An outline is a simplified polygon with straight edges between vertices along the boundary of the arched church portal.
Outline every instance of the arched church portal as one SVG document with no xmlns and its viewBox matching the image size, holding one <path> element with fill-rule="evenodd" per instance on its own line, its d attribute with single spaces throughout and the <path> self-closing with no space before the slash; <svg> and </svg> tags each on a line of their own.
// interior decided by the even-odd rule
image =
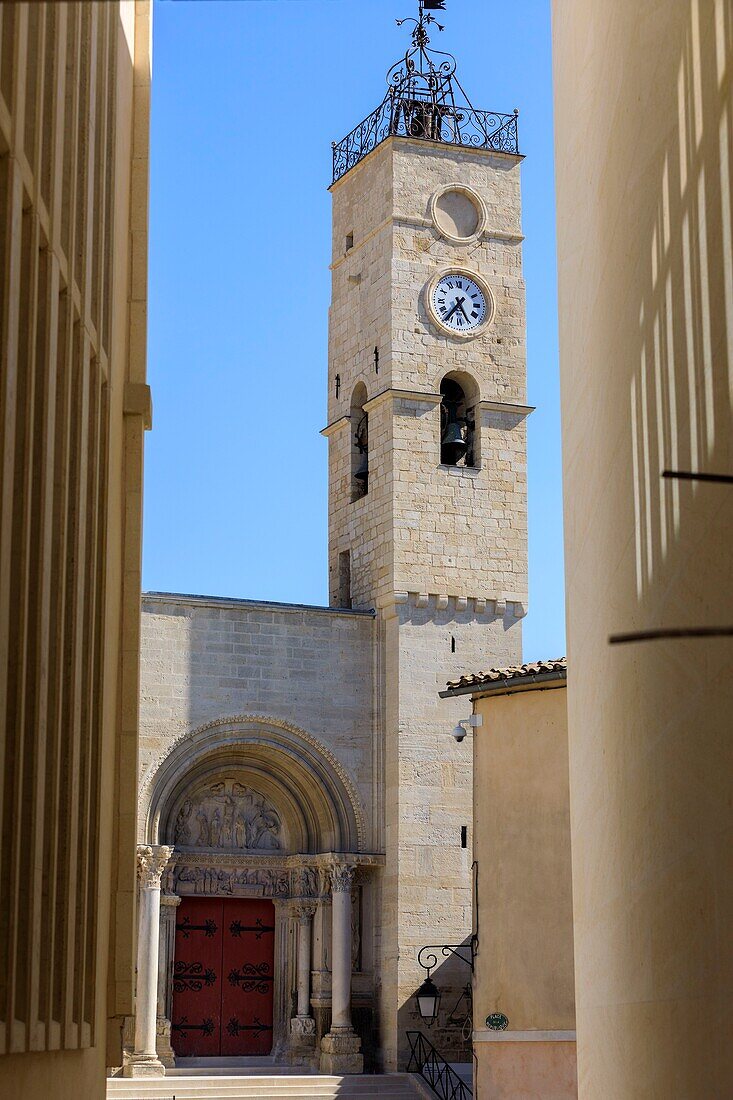
<svg viewBox="0 0 733 1100">
<path fill-rule="evenodd" d="M 180 739 L 150 770 L 142 791 L 141 820 L 144 851 L 173 849 L 161 878 L 158 1007 L 158 1057 L 172 1066 L 176 1058 L 275 1055 L 277 1059 L 317 1064 L 321 1039 L 330 1026 L 332 1003 L 331 951 L 333 890 L 339 890 L 338 921 L 348 921 L 352 978 L 370 971 L 371 925 L 367 870 L 382 860 L 364 853 L 364 819 L 357 795 L 346 772 L 329 751 L 304 731 L 269 719 L 235 718 L 214 722 Z"/>
</svg>

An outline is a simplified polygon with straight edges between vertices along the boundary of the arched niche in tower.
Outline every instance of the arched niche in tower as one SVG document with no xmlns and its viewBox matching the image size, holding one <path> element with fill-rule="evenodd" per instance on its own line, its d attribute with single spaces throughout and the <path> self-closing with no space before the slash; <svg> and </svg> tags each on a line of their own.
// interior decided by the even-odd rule
<svg viewBox="0 0 733 1100">
<path fill-rule="evenodd" d="M 444 465 L 466 467 L 478 467 L 480 463 L 480 398 L 478 385 L 471 376 L 463 372 L 451 372 L 442 379 L 440 386 L 441 401 L 440 412 L 440 462 Z"/>
<path fill-rule="evenodd" d="M 367 390 L 363 382 L 359 382 L 355 387 L 352 395 L 350 412 L 351 422 L 351 500 L 355 501 L 366 495 L 368 491 L 369 469 L 368 442 L 368 415 L 364 409 L 367 399 Z"/>
</svg>

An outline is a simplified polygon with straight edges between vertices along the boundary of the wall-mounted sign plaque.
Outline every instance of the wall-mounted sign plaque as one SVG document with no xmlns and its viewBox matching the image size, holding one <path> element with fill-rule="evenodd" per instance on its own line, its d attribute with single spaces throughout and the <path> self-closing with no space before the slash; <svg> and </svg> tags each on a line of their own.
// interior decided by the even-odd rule
<svg viewBox="0 0 733 1100">
<path fill-rule="evenodd" d="M 493 1031 L 502 1031 L 507 1029 L 509 1021 L 507 1017 L 502 1013 L 493 1013 L 486 1017 L 486 1026 Z"/>
</svg>

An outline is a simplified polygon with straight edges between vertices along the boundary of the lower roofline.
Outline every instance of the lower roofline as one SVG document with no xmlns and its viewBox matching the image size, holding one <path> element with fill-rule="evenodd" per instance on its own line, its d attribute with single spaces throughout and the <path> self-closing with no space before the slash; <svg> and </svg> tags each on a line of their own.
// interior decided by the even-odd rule
<svg viewBox="0 0 733 1100">
<path fill-rule="evenodd" d="M 242 608 L 273 610 L 296 613 L 304 611 L 330 615 L 365 617 L 375 618 L 377 612 L 373 609 L 355 609 L 248 599 L 194 594 L 159 592 L 142 592 L 142 600 L 147 601 L 233 609 Z"/>
</svg>

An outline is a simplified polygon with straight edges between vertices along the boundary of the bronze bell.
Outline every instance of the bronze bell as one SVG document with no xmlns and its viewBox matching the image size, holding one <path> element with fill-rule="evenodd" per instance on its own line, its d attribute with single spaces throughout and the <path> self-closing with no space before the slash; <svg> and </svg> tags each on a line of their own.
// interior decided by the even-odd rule
<svg viewBox="0 0 733 1100">
<path fill-rule="evenodd" d="M 368 457 L 365 450 L 361 455 L 361 456 L 359 465 L 354 475 L 355 480 L 362 486 L 365 492 L 368 485 Z"/>
<path fill-rule="evenodd" d="M 462 427 L 457 419 L 451 419 L 446 426 L 441 442 L 441 462 L 446 465 L 455 465 L 466 455 L 468 448 L 468 443 L 464 436 Z"/>
</svg>

